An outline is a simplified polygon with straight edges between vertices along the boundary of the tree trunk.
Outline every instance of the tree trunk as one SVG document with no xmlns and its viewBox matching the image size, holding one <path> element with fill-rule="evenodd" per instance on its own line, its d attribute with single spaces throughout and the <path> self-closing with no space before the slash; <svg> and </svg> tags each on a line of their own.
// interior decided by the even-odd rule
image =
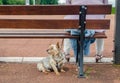
<svg viewBox="0 0 120 83">
<path fill-rule="evenodd" d="M 120 34 L 120 0 L 116 0 L 116 24 L 115 28 L 116 26 L 115 33 L 115 37 L 114 50 L 115 48 L 114 57 L 114 63 L 116 64 L 120 64 L 120 36 L 119 38 Z"/>
</svg>

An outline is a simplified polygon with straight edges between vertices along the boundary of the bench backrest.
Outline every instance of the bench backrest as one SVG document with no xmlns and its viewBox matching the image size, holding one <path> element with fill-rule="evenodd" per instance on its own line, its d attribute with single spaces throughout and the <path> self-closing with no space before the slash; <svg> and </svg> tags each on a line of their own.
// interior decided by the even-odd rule
<svg viewBox="0 0 120 83">
<path fill-rule="evenodd" d="M 35 18 L 31 19 L 22 18 L 16 19 L 14 18 L 10 19 L 4 18 L 6 19 L 2 18 L 0 20 L 0 28 L 8 29 L 12 28 L 10 29 L 63 29 L 74 28 L 78 28 L 79 26 L 79 20 L 65 19 L 34 19 Z M 0 15 L 78 15 L 80 12 L 80 7 L 82 6 L 78 5 L 47 5 L 43 6 L 0 6 Z M 86 27 L 90 29 L 109 29 L 110 25 L 110 20 L 108 19 L 93 19 L 95 20 L 88 19 L 90 20 L 86 20 Z M 98 15 L 103 14 L 110 14 L 111 12 L 111 5 L 87 5 L 87 13 L 85 14 L 91 14 L 93 15 L 100 14 Z"/>
</svg>

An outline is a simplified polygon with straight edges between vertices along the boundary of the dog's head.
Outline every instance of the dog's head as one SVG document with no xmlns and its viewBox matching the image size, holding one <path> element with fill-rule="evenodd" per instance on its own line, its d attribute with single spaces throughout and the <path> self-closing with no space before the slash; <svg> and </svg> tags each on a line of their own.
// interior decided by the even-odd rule
<svg viewBox="0 0 120 83">
<path fill-rule="evenodd" d="M 54 56 L 59 54 L 60 50 L 59 42 L 56 43 L 58 44 L 52 44 L 48 47 L 47 52 L 49 54 Z"/>
</svg>

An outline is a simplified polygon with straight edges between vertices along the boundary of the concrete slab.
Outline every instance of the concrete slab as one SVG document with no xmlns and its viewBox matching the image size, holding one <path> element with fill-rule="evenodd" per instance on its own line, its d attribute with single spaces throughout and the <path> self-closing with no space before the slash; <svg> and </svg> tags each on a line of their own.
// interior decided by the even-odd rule
<svg viewBox="0 0 120 83">
<path fill-rule="evenodd" d="M 22 62 L 23 58 L 24 57 L 0 57 L 0 62 L 20 62 L 18 63 Z"/>
<path fill-rule="evenodd" d="M 13 62 L 26 63 L 36 63 L 40 61 L 44 58 L 46 57 L 0 57 L 0 61 L 3 62 Z M 84 57 L 84 63 L 95 63 L 95 57 Z M 106 57 L 102 58 L 101 62 L 104 63 L 112 63 L 113 58 L 104 58 Z M 72 63 L 76 62 L 75 61 L 74 57 L 71 57 L 70 62 Z"/>
</svg>

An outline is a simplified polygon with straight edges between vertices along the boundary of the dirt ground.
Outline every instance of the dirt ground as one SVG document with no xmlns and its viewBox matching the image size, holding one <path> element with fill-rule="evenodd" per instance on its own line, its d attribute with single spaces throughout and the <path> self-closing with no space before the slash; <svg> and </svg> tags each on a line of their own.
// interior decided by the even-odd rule
<svg viewBox="0 0 120 83">
<path fill-rule="evenodd" d="M 61 74 L 60 76 L 56 76 L 54 72 L 48 73 L 50 74 L 45 74 L 37 70 L 36 65 L 35 63 L 0 63 L 0 83 L 81 83 L 79 82 L 84 83 L 120 83 L 120 65 L 115 66 L 117 65 L 103 63 L 95 64 L 85 64 L 84 69 L 86 77 L 87 78 L 77 78 L 78 73 L 76 70 L 76 65 L 73 63 L 66 63 L 64 67 L 64 68 L 66 72 Z M 0 57 L 33 57 L 46 56 L 46 52 L 45 51 L 49 44 L 54 43 L 58 42 L 57 41 L 61 42 L 63 40 L 59 39 L 52 39 L 54 40 L 48 39 L 9 39 L 0 39 Z M 111 18 L 111 24 L 110 31 L 109 29 L 106 33 L 108 37 L 105 41 L 104 57 L 113 57 L 113 55 L 112 50 L 114 49 L 113 45 L 114 47 L 113 39 L 114 41 L 114 24 L 115 16 L 113 15 L 109 15 L 111 16 L 107 16 L 107 18 Z M 95 44 L 91 45 L 91 52 L 90 57 L 95 55 Z M 72 51 L 71 54 L 72 56 Z"/>
<path fill-rule="evenodd" d="M 30 63 L 0 63 L 0 83 L 120 83 L 120 64 L 119 66 L 110 64 L 85 64 L 84 69 L 86 78 L 77 78 L 78 74 L 78 72 L 76 70 L 76 65 L 71 63 L 67 64 L 67 63 L 65 64 L 64 69 L 67 72 L 62 73 L 62 71 L 59 76 L 55 75 L 55 73 L 53 72 L 49 72 L 51 73 L 45 74 L 43 73 L 38 71 L 36 67 L 36 64 L 34 63 L 30 64 Z"/>
</svg>

